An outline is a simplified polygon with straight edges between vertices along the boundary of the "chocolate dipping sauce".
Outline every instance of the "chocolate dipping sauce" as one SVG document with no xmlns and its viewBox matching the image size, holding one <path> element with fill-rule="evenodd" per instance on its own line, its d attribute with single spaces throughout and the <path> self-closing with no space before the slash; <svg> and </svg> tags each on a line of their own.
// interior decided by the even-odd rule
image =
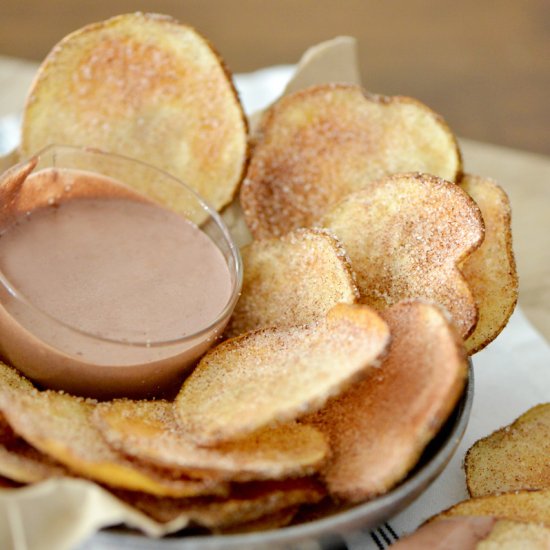
<svg viewBox="0 0 550 550">
<path fill-rule="evenodd" d="M 185 370 L 204 352 L 223 329 L 227 319 L 220 319 L 220 315 L 229 302 L 233 289 L 232 277 L 223 254 L 209 236 L 188 220 L 150 201 L 114 180 L 87 172 L 49 168 L 30 174 L 25 181 L 26 188 L 44 188 L 52 183 L 69 192 L 64 199 L 51 201 L 15 218 L 0 234 L 0 272 L 19 297 L 14 297 L 2 286 L 0 298 L 0 350 L 7 360 L 44 386 L 96 397 L 155 395 L 168 389 L 176 374 Z M 202 329 L 209 329 L 195 338 L 184 340 Z"/>
</svg>

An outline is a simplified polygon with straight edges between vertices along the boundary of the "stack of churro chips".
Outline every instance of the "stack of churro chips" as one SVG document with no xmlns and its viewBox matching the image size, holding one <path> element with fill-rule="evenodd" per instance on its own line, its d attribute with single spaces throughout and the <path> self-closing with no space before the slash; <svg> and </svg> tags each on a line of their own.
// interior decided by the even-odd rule
<svg viewBox="0 0 550 550">
<path fill-rule="evenodd" d="M 300 510 L 329 502 L 345 508 L 389 492 L 407 476 L 462 397 L 468 374 L 468 357 L 494 339 L 506 324 L 517 300 L 517 279 L 511 244 L 509 203 L 502 189 L 491 179 L 465 174 L 456 138 L 440 116 L 414 98 L 377 96 L 351 84 L 319 84 L 284 96 L 265 111 L 251 136 L 228 71 L 203 37 L 190 28 L 165 17 L 132 14 L 90 26 L 66 37 L 45 60 L 33 85 L 25 111 L 20 154 L 25 157 L 50 142 L 96 147 L 142 159 L 182 178 L 221 211 L 232 200 L 239 202 L 253 241 L 242 249 L 244 272 L 242 295 L 223 337 L 205 354 L 172 400 L 117 400 L 100 402 L 36 387 L 8 365 L 0 364 L 0 473 L 8 484 L 29 484 L 53 477 L 82 477 L 105 487 L 119 498 L 162 524 L 183 517 L 186 524 L 221 533 L 278 528 L 298 520 Z"/>
</svg>

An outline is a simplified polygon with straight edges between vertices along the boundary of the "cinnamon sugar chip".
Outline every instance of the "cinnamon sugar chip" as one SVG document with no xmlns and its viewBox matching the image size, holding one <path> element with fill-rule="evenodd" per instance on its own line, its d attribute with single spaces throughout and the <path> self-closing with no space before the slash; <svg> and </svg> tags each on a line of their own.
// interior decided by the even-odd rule
<svg viewBox="0 0 550 550">
<path fill-rule="evenodd" d="M 382 316 L 389 325 L 392 339 L 388 354 L 379 369 L 370 371 L 366 378 L 341 395 L 329 401 L 322 410 L 304 419 L 323 431 L 329 439 L 331 458 L 324 469 L 323 476 L 331 494 L 343 500 L 354 502 L 365 500 L 387 492 L 407 474 L 416 463 L 425 447 L 441 427 L 453 409 L 463 390 L 467 374 L 467 361 L 460 338 L 439 308 L 420 302 L 403 302 L 383 312 Z"/>
<path fill-rule="evenodd" d="M 472 496 L 476 497 L 525 489 L 550 489 L 550 403 L 535 406 L 523 414 L 510 425 L 503 428 L 476 442 L 467 452 L 464 463 L 468 490 Z"/>
<path fill-rule="evenodd" d="M 219 530 L 264 518 L 269 514 L 274 514 L 300 504 L 319 502 L 325 494 L 323 487 L 311 478 L 288 479 L 288 480 L 259 482 L 233 485 L 231 494 L 226 499 L 206 498 L 183 499 L 159 498 L 139 493 L 119 492 L 114 494 L 159 522 L 164 523 L 187 517 L 193 523 L 214 530 Z"/>
<path fill-rule="evenodd" d="M 261 238 L 280 235 L 299 227 L 313 226 L 332 205 L 349 193 L 364 187 L 370 182 L 392 173 L 414 171 L 430 173 L 451 181 L 455 180 L 461 172 L 461 158 L 456 139 L 442 118 L 420 102 L 406 97 L 387 97 L 369 94 L 356 85 L 326 84 L 311 87 L 283 97 L 265 113 L 253 146 L 250 165 L 240 195 L 247 224 L 255 238 Z"/>
<path fill-rule="evenodd" d="M 464 343 L 470 355 L 482 349 L 497 337 L 506 325 L 516 305 L 518 296 L 518 279 L 512 245 L 511 222 L 511 212 L 509 200 L 503 189 L 494 180 L 472 175 L 466 175 L 459 184 L 474 200 L 479 207 L 485 223 L 485 238 L 481 246 L 464 260 L 461 266 L 461 270 L 472 292 L 479 311 L 479 319 L 474 331 Z"/>
<path fill-rule="evenodd" d="M 550 489 L 534 491 L 519 491 L 495 495 L 491 495 L 469 499 L 461 502 L 442 512 L 429 521 L 456 516 L 489 516 L 521 522 L 530 522 L 550 527 Z"/>
<path fill-rule="evenodd" d="M 285 509 L 262 516 L 257 519 L 220 528 L 214 528 L 213 531 L 222 534 L 240 534 L 254 532 L 265 531 L 277 529 L 284 527 L 290 524 L 300 508 L 296 506 L 285 508 Z"/>
<path fill-rule="evenodd" d="M 412 550 L 420 548 L 442 548 L 486 550 L 513 550 L 517 549 L 532 550 L 547 550 L 550 546 L 550 528 L 534 523 L 529 523 L 521 521 L 512 521 L 489 516 L 456 516 L 427 523 L 410 535 L 400 539 L 396 544 L 392 546 L 392 550 Z M 441 541 L 440 545 L 435 541 Z"/>
<path fill-rule="evenodd" d="M 224 342 L 206 354 L 183 386 L 176 399 L 176 408 L 183 428 L 191 439 L 200 444 L 209 446 L 249 434 L 263 427 L 297 418 L 322 406 L 328 398 L 342 391 L 373 367 L 387 346 L 389 339 L 388 327 L 375 312 L 366 306 L 339 304 L 330 310 L 325 319 L 312 324 L 298 327 L 261 329 Z"/>
<path fill-rule="evenodd" d="M 172 403 L 164 401 L 140 401 L 119 400 L 99 404 L 94 413 L 94 421 L 108 442 L 115 448 L 123 453 L 157 465 L 181 471 L 190 476 L 244 481 L 252 479 L 273 478 L 308 475 L 317 471 L 327 455 L 328 449 L 325 438 L 314 427 L 290 423 L 262 430 L 245 438 L 210 448 L 199 447 L 187 438 L 177 422 Z"/>
<path fill-rule="evenodd" d="M 46 57 L 30 90 L 23 117 L 21 144 L 21 153 L 24 158 L 52 143 L 90 147 L 139 159 L 178 177 L 219 210 L 231 201 L 243 176 L 247 155 L 247 127 L 241 106 L 229 74 L 222 61 L 206 39 L 189 26 L 183 25 L 171 18 L 138 13 L 121 15 L 105 21 L 89 25 L 65 37 Z"/>
<path fill-rule="evenodd" d="M 226 331 L 227 336 L 235 336 L 251 330 L 272 326 L 278 327 L 310 323 L 326 314 L 329 309 L 338 303 L 352 303 L 358 300 L 358 293 L 346 254 L 337 239 L 322 230 L 300 229 L 281 237 L 256 241 L 241 250 L 244 268 L 242 293 Z"/>
<path fill-rule="evenodd" d="M 20 376 L 12 368 L 0 363 L 0 409 L 16 433 L 38 450 L 59 462 L 76 474 L 115 487 L 143 491 L 162 496 L 191 496 L 199 494 L 218 494 L 226 492 L 227 486 L 217 481 L 207 481 L 176 478 L 167 471 L 157 470 L 128 460 L 113 451 L 105 442 L 90 419 L 96 405 L 94 401 L 75 397 L 59 392 L 37 390 Z"/>
<path fill-rule="evenodd" d="M 457 266 L 481 245 L 484 234 L 483 223 L 479 209 L 470 197 L 458 186 L 430 175 L 414 173 L 394 175 L 372 183 L 365 189 L 349 195 L 331 209 L 321 221 L 322 225 L 333 231 L 342 242 L 350 257 L 352 268 L 355 272 L 362 302 L 380 310 L 404 299 L 422 298 L 442 305 L 449 311 L 463 338 L 469 336 L 477 321 L 477 309 L 472 292 Z"/>
<path fill-rule="evenodd" d="M 57 462 L 39 451 L 20 438 L 16 438 L 10 442 L 0 443 L 0 475 L 13 481 L 20 483 L 35 483 L 53 477 L 69 476 L 70 474 L 67 469 Z"/>
</svg>

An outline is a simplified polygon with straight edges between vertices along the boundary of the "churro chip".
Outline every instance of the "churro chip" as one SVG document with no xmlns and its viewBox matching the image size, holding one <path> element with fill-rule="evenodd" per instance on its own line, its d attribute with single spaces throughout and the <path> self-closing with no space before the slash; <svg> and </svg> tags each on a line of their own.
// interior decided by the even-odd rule
<svg viewBox="0 0 550 550">
<path fill-rule="evenodd" d="M 95 407 L 95 402 L 52 391 L 39 392 L 28 382 L 18 375 L 14 369 L 0 363 L 0 409 L 16 433 L 34 447 L 62 464 L 75 473 L 110 486 L 142 491 L 163 496 L 192 496 L 200 494 L 217 494 L 226 492 L 227 487 L 218 481 L 179 479 L 169 475 L 167 471 L 156 470 L 125 459 L 110 448 L 92 423 L 91 416 Z"/>
<path fill-rule="evenodd" d="M 237 524 L 218 529 L 214 529 L 214 531 L 223 534 L 240 534 L 278 529 L 289 525 L 297 514 L 299 507 L 295 506 L 296 507 L 291 507 L 261 517 L 255 520 Z"/>
<path fill-rule="evenodd" d="M 523 550 L 548 550 L 550 547 L 550 527 L 533 523 L 527 523 L 515 521 L 504 520 L 500 520 L 496 522 L 490 534 L 477 546 L 476 550 L 515 550 L 519 548 Z"/>
<path fill-rule="evenodd" d="M 281 235 L 295 228 L 313 226 L 329 208 L 349 193 L 363 188 L 370 182 L 393 173 L 415 171 L 429 173 L 454 182 L 461 170 L 461 157 L 455 137 L 441 117 L 416 100 L 404 97 L 387 97 L 369 94 L 356 85 L 342 84 L 325 84 L 311 87 L 283 97 L 264 114 L 252 152 L 251 161 L 240 195 L 247 224 L 255 238 Z"/>
<path fill-rule="evenodd" d="M 527 489 L 550 489 L 550 402 L 533 407 L 511 424 L 476 442 L 468 451 L 465 458 L 465 467 L 468 489 L 471 495 L 475 497 Z"/>
<path fill-rule="evenodd" d="M 254 521 L 265 516 L 302 504 L 315 503 L 322 499 L 325 493 L 321 485 L 311 478 L 299 478 L 279 481 L 256 482 L 248 484 L 234 485 L 230 494 L 226 499 L 206 498 L 180 499 L 168 498 L 159 498 L 141 493 L 115 493 L 122 499 L 159 522 L 164 523 L 187 517 L 191 522 L 213 530 L 224 529 L 232 526 Z"/>
<path fill-rule="evenodd" d="M 193 477 L 209 477 L 243 481 L 252 479 L 277 478 L 308 475 L 317 471 L 327 455 L 328 447 L 325 438 L 315 428 L 294 423 L 289 423 L 260 431 L 245 438 L 210 448 L 199 447 L 189 440 L 181 430 L 176 420 L 173 404 L 163 401 L 140 401 L 118 400 L 99 404 L 94 413 L 95 422 L 105 438 L 112 446 L 123 453 L 157 465 L 180 470 Z"/>
<path fill-rule="evenodd" d="M 379 369 L 373 370 L 360 382 L 341 395 L 329 401 L 325 407 L 306 419 L 327 435 L 332 454 L 324 470 L 323 475 L 330 493 L 343 500 L 355 502 L 365 500 L 386 492 L 404 477 L 416 463 L 425 447 L 441 427 L 453 409 L 463 390 L 467 374 L 467 362 L 462 343 L 456 332 L 439 308 L 419 301 L 398 304 L 383 312 L 382 316 L 389 326 L 392 339 L 388 354 Z"/>
<path fill-rule="evenodd" d="M 320 408 L 328 398 L 342 391 L 372 368 L 385 350 L 389 340 L 389 331 L 383 320 L 367 306 L 340 304 L 330 310 L 325 319 L 307 326 L 262 329 L 224 342 L 206 354 L 183 386 L 176 399 L 176 409 L 184 429 L 191 438 L 202 445 L 211 445 L 237 438 L 278 422 L 288 421 Z"/>
<path fill-rule="evenodd" d="M 272 326 L 278 327 L 310 323 L 325 315 L 328 310 L 338 303 L 352 303 L 358 300 L 358 293 L 345 252 L 334 237 L 320 230 L 299 229 L 282 237 L 255 241 L 241 250 L 244 268 L 242 293 L 226 331 L 227 336 L 235 336 L 251 330 Z"/>
<path fill-rule="evenodd" d="M 485 238 L 481 246 L 465 259 L 461 266 L 461 270 L 472 292 L 478 308 L 479 318 L 474 331 L 464 343 L 470 355 L 482 349 L 492 341 L 504 328 L 516 305 L 518 294 L 518 280 L 512 244 L 510 203 L 504 190 L 493 180 L 467 174 L 462 180 L 460 186 L 472 197 L 479 207 L 485 223 Z"/>
<path fill-rule="evenodd" d="M 13 441 L 0 444 L 0 475 L 11 480 L 21 483 L 35 483 L 53 477 L 58 477 L 71 475 L 63 466 L 30 445 L 20 438 L 15 438 Z"/>
<path fill-rule="evenodd" d="M 488 516 L 515 521 L 536 523 L 550 527 L 550 489 L 535 491 L 521 491 L 474 498 L 463 501 L 437 515 L 433 520 L 455 516 Z"/>
<path fill-rule="evenodd" d="M 547 550 L 550 546 L 550 529 L 541 525 L 507 520 L 500 520 L 486 516 L 475 517 L 465 516 L 458 516 L 427 523 L 411 535 L 401 539 L 394 545 L 392 545 L 392 550 L 402 550 L 424 548 L 444 550 L 464 550 L 468 549 L 483 550 L 515 550 L 519 548 L 527 550 Z"/>
<path fill-rule="evenodd" d="M 334 232 L 348 252 L 363 302 L 379 310 L 405 299 L 421 298 L 442 305 L 449 311 L 463 338 L 469 335 L 477 322 L 477 309 L 473 295 L 464 277 L 457 266 L 482 243 L 484 233 L 483 222 L 478 208 L 470 197 L 458 186 L 430 175 L 414 173 L 394 175 L 374 182 L 365 189 L 349 195 L 331 209 L 321 221 L 322 225 Z"/>
<path fill-rule="evenodd" d="M 21 152 L 24 158 L 52 143 L 92 147 L 142 160 L 174 175 L 193 188 L 218 210 L 230 202 L 242 177 L 247 156 L 247 128 L 242 109 L 229 75 L 217 53 L 213 51 L 207 40 L 193 29 L 168 17 L 151 14 L 134 13 L 119 16 L 102 22 L 89 25 L 65 37 L 45 59 L 31 88 L 24 113 L 22 129 Z"/>
</svg>

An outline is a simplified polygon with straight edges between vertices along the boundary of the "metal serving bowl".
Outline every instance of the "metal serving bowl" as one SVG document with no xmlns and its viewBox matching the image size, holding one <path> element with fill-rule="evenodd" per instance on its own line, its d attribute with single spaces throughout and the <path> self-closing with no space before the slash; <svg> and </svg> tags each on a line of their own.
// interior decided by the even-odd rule
<svg viewBox="0 0 550 550">
<path fill-rule="evenodd" d="M 159 540 L 150 539 L 138 534 L 120 530 L 100 531 L 82 550 L 120 550 L 124 549 L 141 550 L 186 550 L 291 548 L 298 545 L 303 548 L 309 542 L 317 542 L 319 548 L 329 548 L 334 544 L 336 536 L 362 529 L 374 528 L 402 510 L 417 498 L 435 479 L 443 470 L 454 453 L 465 431 L 470 414 L 474 392 L 474 382 L 472 364 L 470 363 L 468 381 L 462 396 L 450 417 L 438 434 L 425 450 L 418 464 L 403 482 L 384 495 L 349 509 L 318 520 L 269 531 L 231 535 L 195 535 L 175 536 Z"/>
</svg>

